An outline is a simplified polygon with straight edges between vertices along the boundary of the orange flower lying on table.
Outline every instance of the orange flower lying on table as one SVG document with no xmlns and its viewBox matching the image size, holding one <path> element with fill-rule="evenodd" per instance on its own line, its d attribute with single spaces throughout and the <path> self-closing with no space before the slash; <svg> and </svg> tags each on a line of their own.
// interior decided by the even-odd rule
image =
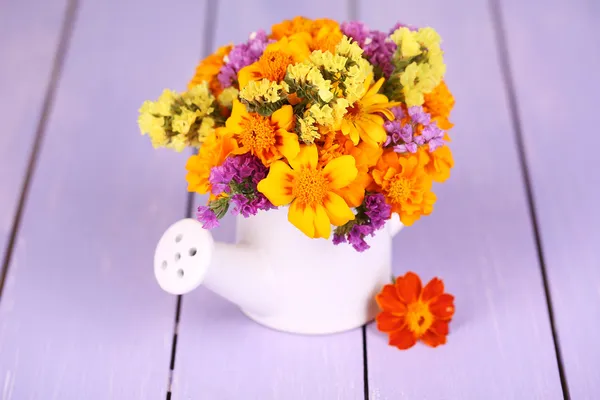
<svg viewBox="0 0 600 400">
<path fill-rule="evenodd" d="M 423 289 L 420 278 L 414 272 L 409 272 L 402 276 L 397 278 L 394 284 L 385 285 L 380 293 L 376 296 L 376 300 L 382 311 L 376 317 L 377 326 L 379 330 L 389 335 L 389 344 L 403 350 L 410 348 L 419 340 L 432 347 L 446 343 L 446 337 L 449 331 L 449 324 L 454 314 L 454 297 L 444 292 L 444 284 L 439 278 L 433 278 Z"/>
</svg>

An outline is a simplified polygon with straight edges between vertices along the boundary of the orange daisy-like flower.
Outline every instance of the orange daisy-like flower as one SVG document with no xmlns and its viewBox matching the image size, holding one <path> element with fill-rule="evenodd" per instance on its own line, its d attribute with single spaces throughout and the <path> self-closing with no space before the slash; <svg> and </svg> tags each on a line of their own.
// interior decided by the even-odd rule
<svg viewBox="0 0 600 400">
<path fill-rule="evenodd" d="M 228 45 L 219 48 L 216 52 L 207 57 L 199 63 L 195 70 L 195 74 L 188 84 L 188 90 L 204 81 L 209 82 L 209 87 L 214 95 L 217 96 L 222 92 L 222 88 L 217 77 L 220 70 L 224 63 L 224 59 L 229 53 L 233 47 L 233 45 Z"/>
<path fill-rule="evenodd" d="M 308 43 L 311 37 L 306 33 L 298 33 L 289 37 L 285 37 L 274 43 L 268 45 L 261 56 L 256 62 L 241 69 L 238 74 L 240 89 L 244 87 L 251 81 L 259 81 L 266 78 L 270 81 L 276 82 L 280 82 L 284 79 L 288 66 L 305 60 L 310 54 Z"/>
<path fill-rule="evenodd" d="M 288 105 L 283 106 L 269 117 L 264 117 L 257 113 L 249 113 L 244 104 L 235 99 L 231 115 L 226 122 L 226 127 L 233 135 L 238 144 L 238 148 L 234 150 L 232 154 L 241 154 L 250 153 L 258 157 L 267 167 L 274 161 L 285 157 L 289 159 L 296 157 L 299 151 L 298 135 L 293 133 L 294 123 L 294 118 L 292 106 Z"/>
<path fill-rule="evenodd" d="M 323 136 L 324 140 L 319 145 L 319 165 L 325 165 L 335 158 L 345 155 L 350 155 L 354 157 L 358 171 L 357 178 L 348 186 L 335 191 L 339 195 L 344 199 L 349 206 L 353 207 L 357 207 L 362 204 L 365 194 L 366 188 L 372 183 L 372 179 L 369 173 L 370 168 L 373 167 L 381 156 L 383 151 L 381 147 L 371 147 L 362 142 L 356 147 L 349 138 L 340 132 L 331 132 Z"/>
<path fill-rule="evenodd" d="M 450 113 L 454 107 L 455 101 L 445 82 L 443 81 L 436 86 L 432 92 L 424 95 L 425 100 L 423 106 L 424 111 L 428 112 L 434 121 L 436 121 L 439 128 L 446 131 L 450 129 L 454 126 L 449 120 Z"/>
<path fill-rule="evenodd" d="M 322 19 L 311 20 L 304 17 L 295 17 L 294 19 L 281 22 L 272 26 L 272 33 L 270 37 L 278 40 L 284 37 L 288 37 L 298 33 L 308 33 L 310 36 L 308 43 L 310 51 L 317 50 L 329 51 L 333 52 L 343 36 L 339 24 L 334 20 L 324 18 Z"/>
<path fill-rule="evenodd" d="M 343 198 L 336 194 L 336 190 L 346 187 L 356 179 L 357 171 L 354 158 L 348 155 L 341 156 L 331 161 L 322 168 L 318 163 L 318 151 L 316 145 L 305 145 L 301 149 L 297 157 L 289 160 L 289 165 L 281 161 L 277 161 L 272 164 L 267 177 L 258 183 L 258 191 L 262 193 L 276 206 L 283 206 L 289 204 L 288 220 L 310 238 L 328 238 L 331 233 L 331 224 L 341 226 L 354 219 L 354 214 Z"/>
<path fill-rule="evenodd" d="M 433 210 L 433 205 L 436 200 L 435 194 L 431 191 L 432 179 L 425 171 L 424 167 L 426 160 L 422 157 L 422 153 L 414 154 L 409 153 L 400 155 L 390 150 L 386 150 L 372 172 L 375 184 L 379 186 L 387 201 L 392 206 L 392 212 L 398 213 L 403 224 L 407 226 L 411 225 L 423 215 L 429 215 Z"/>
<path fill-rule="evenodd" d="M 376 296 L 376 301 L 382 311 L 376 316 L 377 328 L 381 331 L 389 335 L 389 344 L 403 350 L 410 348 L 419 340 L 432 347 L 436 347 L 446 343 L 449 330 L 449 324 L 454 314 L 454 297 L 444 292 L 444 284 L 439 278 L 433 278 L 423 289 L 420 278 L 414 273 L 410 272 L 396 279 L 395 284 L 385 285 L 381 292 Z"/>
<path fill-rule="evenodd" d="M 448 146 L 442 146 L 437 148 L 431 153 L 425 146 L 418 149 L 422 158 L 426 160 L 424 167 L 426 173 L 436 182 L 445 182 L 450 176 L 450 170 L 454 167 L 454 162 L 451 150 Z"/>
<path fill-rule="evenodd" d="M 210 172 L 211 168 L 221 165 L 227 157 L 233 150 L 237 148 L 237 144 L 232 133 L 228 133 L 224 128 L 217 128 L 213 133 L 207 136 L 197 155 L 192 155 L 188 160 L 185 167 L 188 172 L 185 179 L 188 183 L 188 191 L 203 194 L 209 193 L 211 189 L 209 181 Z"/>
<path fill-rule="evenodd" d="M 383 114 L 388 120 L 394 120 L 394 114 L 389 109 L 401 103 L 394 102 L 388 102 L 388 98 L 384 95 L 378 93 L 384 82 L 383 77 L 371 86 L 372 76 L 364 82 L 367 89 L 363 97 L 349 107 L 341 123 L 341 130 L 344 135 L 348 135 L 354 144 L 358 144 L 359 139 L 374 147 L 384 142 L 387 136 L 386 132 L 383 126 L 384 118 L 379 114 Z"/>
</svg>

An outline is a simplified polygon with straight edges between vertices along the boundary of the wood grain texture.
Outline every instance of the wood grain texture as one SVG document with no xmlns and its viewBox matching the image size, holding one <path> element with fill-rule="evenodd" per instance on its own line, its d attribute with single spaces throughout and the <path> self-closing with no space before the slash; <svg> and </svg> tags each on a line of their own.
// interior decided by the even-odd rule
<svg viewBox="0 0 600 400">
<path fill-rule="evenodd" d="M 277 332 L 259 325 L 247 318 L 232 304 L 201 287 L 183 298 L 173 385 L 173 400 L 192 399 L 252 400 L 307 399 L 364 399 L 362 337 L 360 329 L 337 335 L 308 337 Z M 349 18 L 347 1 L 326 1 L 282 2 L 273 0 L 248 2 L 241 1 L 222 1 L 219 6 L 214 48 L 230 42 L 239 43 L 246 40 L 250 32 L 260 29 L 269 30 L 272 24 L 299 15 L 315 18 L 326 17 L 342 20 Z M 228 242 L 234 242 L 234 218 L 227 217 L 215 234 L 216 239 Z M 195 204 L 205 204 L 205 199 L 197 198 Z"/>
<path fill-rule="evenodd" d="M 99 1 L 81 2 L 68 55 L 33 182 L 0 308 L 0 389 L 4 399 L 141 399 L 164 399 L 167 388 L 176 299 L 161 291 L 153 276 L 153 252 L 160 235 L 171 223 L 184 216 L 186 184 L 183 173 L 186 156 L 172 152 L 153 150 L 147 137 L 142 137 L 137 126 L 137 111 L 144 99 L 156 99 L 164 86 L 183 91 L 202 45 L 197 39 L 204 23 L 205 1 Z"/>
<path fill-rule="evenodd" d="M 600 242 L 600 183 L 597 152 L 600 145 L 600 137 L 593 129 L 597 115 L 596 94 L 600 92 L 600 79 L 596 71 L 600 70 L 600 6 L 599 2 L 555 0 L 547 2 L 521 2 L 506 0 L 501 5 L 512 73 L 516 87 L 517 101 L 527 162 L 533 183 L 533 192 L 542 246 L 565 373 L 571 397 L 575 399 L 600 399 L 600 345 L 597 334 L 600 317 L 600 254 L 597 247 Z M 583 55 L 570 61 L 563 61 L 556 55 L 566 54 Z"/>
<path fill-rule="evenodd" d="M 0 2 L 0 72 L 0 120 L 2 124 L 0 135 L 0 263 L 4 259 L 23 183 L 26 173 L 37 127 L 49 81 L 55 53 L 57 49 L 67 1 L 63 0 L 50 0 L 42 2 L 35 0 Z M 3 267 L 1 263 L 0 274 Z"/>
<path fill-rule="evenodd" d="M 433 26 L 442 36 L 448 69 L 447 81 L 456 98 L 456 106 L 451 119 L 456 124 L 452 134 L 452 147 L 456 164 L 450 180 L 433 188 L 439 197 L 434 212 L 398 235 L 395 242 L 395 274 L 403 274 L 409 270 L 418 272 L 426 282 L 434 276 L 443 277 L 448 291 L 456 296 L 456 311 L 447 345 L 433 349 L 420 344 L 405 352 L 387 345 L 387 338 L 372 325 L 367 329 L 368 371 L 371 399 L 405 399 L 563 399 L 542 281 L 532 230 L 508 107 L 506 91 L 502 80 L 488 3 L 482 0 L 463 1 L 459 8 L 455 3 L 435 0 L 417 1 L 386 1 L 362 2 L 358 16 L 374 28 L 389 29 L 397 20 L 417 26 Z"/>
</svg>

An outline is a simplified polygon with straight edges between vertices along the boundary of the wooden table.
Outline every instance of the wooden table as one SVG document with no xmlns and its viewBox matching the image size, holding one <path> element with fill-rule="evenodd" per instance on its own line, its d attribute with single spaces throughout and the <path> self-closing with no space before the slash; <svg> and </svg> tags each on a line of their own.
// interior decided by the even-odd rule
<svg viewBox="0 0 600 400">
<path fill-rule="evenodd" d="M 4 0 L 0 2 L 0 238 L 2 289 L 0 301 L 0 398 L 17 400 L 196 399 L 391 399 L 600 399 L 600 218 L 598 102 L 600 91 L 600 3 L 590 1 L 448 0 L 309 0 L 289 2 L 269 0 L 176 0 Z M 442 34 L 448 68 L 447 81 L 457 100 L 452 146 L 457 164 L 449 181 L 437 187 L 438 201 L 435 212 L 395 238 L 395 273 L 415 270 L 426 280 L 439 275 L 456 298 L 456 313 L 447 345 L 433 350 L 421 344 L 404 353 L 390 346 L 373 325 L 335 336 L 305 337 L 274 332 L 247 319 L 232 305 L 201 288 L 179 299 L 161 291 L 152 274 L 154 245 L 166 227 L 186 215 L 189 206 L 183 167 L 188 155 L 153 150 L 136 126 L 137 110 L 143 100 L 156 98 L 163 87 L 183 90 L 199 58 L 220 45 L 245 40 L 249 32 L 297 15 L 363 20 L 374 28 L 389 29 L 398 19 L 417 26 L 432 25 Z M 228 219 L 216 236 L 231 239 L 232 219 Z"/>
</svg>

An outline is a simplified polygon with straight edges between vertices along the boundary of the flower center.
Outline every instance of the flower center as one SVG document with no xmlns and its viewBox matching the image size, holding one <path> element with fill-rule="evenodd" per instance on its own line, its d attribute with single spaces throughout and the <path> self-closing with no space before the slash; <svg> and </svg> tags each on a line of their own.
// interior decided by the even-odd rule
<svg viewBox="0 0 600 400">
<path fill-rule="evenodd" d="M 292 194 L 301 204 L 309 205 L 312 204 L 321 204 L 329 189 L 329 183 L 322 172 L 323 171 L 317 169 L 303 168 L 300 172 L 296 179 Z"/>
<path fill-rule="evenodd" d="M 418 301 L 408 305 L 408 309 L 405 318 L 408 325 L 408 328 L 418 336 L 423 335 L 431 326 L 434 320 L 433 316 L 431 313 L 427 304 L 420 301 Z"/>
<path fill-rule="evenodd" d="M 355 103 L 347 108 L 347 118 L 351 120 L 355 120 L 359 118 L 361 114 L 361 107 L 359 103 L 360 102 L 355 102 Z"/>
<path fill-rule="evenodd" d="M 396 177 L 390 184 L 388 191 L 388 197 L 395 203 L 400 203 L 406 201 L 410 195 L 413 188 L 413 181 L 403 177 Z"/>
<path fill-rule="evenodd" d="M 274 132 L 275 130 L 269 119 L 260 116 L 256 114 L 250 114 L 242 119 L 242 123 L 241 123 L 243 130 L 239 136 L 243 146 L 248 147 L 254 152 L 258 152 L 266 150 L 274 146 L 276 142 Z"/>
<path fill-rule="evenodd" d="M 283 80 L 285 76 L 288 65 L 293 63 L 293 59 L 291 55 L 278 51 L 266 51 L 257 62 L 263 77 L 275 82 L 279 82 Z"/>
</svg>

